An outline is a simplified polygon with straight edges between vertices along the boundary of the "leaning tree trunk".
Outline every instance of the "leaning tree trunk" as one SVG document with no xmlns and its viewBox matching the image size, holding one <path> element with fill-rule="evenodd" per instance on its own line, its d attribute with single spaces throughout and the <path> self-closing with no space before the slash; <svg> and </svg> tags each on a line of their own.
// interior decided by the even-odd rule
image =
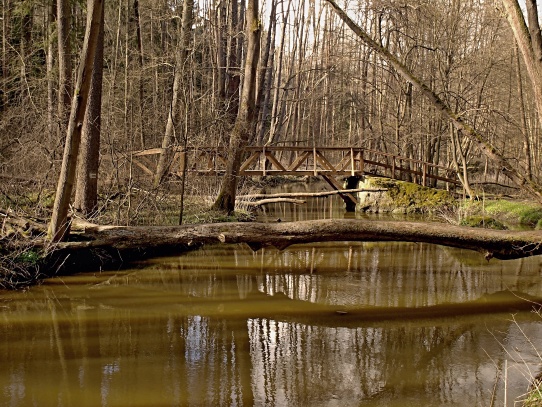
<svg viewBox="0 0 542 407">
<path fill-rule="evenodd" d="M 88 0 L 88 16 L 84 42 L 80 62 L 76 86 L 76 96 L 73 100 L 66 139 L 61 171 L 58 182 L 53 211 L 48 234 L 49 240 L 54 243 L 62 240 L 67 237 L 69 228 L 68 217 L 68 211 L 74 183 L 82 128 L 84 121 L 90 87 L 92 74 L 98 41 L 104 0 Z"/>
<path fill-rule="evenodd" d="M 542 36 L 538 19 L 537 0 L 526 0 L 528 22 L 527 26 L 523 12 L 517 0 L 501 0 L 505 10 L 506 17 L 513 32 L 515 39 L 523 57 L 529 78 L 533 88 L 535 103 L 538 113 L 538 121 L 540 126 L 542 126 Z"/>
<path fill-rule="evenodd" d="M 219 194 L 213 206 L 214 209 L 229 213 L 233 212 L 235 205 L 238 175 L 245 146 L 246 146 L 254 129 L 253 123 L 257 118 L 255 114 L 256 90 L 256 82 L 260 45 L 261 26 L 258 17 L 258 0 L 249 0 L 246 15 L 246 34 L 248 38 L 243 86 L 238 114 L 231 134 L 228 152 L 228 160 L 225 173 Z"/>
<path fill-rule="evenodd" d="M 102 99 L 104 36 L 104 10 L 102 6 L 102 14 L 100 24 L 100 29 L 96 54 L 94 59 L 88 104 L 82 130 L 82 135 L 81 146 L 78 160 L 77 181 L 75 199 L 75 209 L 86 217 L 91 217 L 96 213 L 97 209 L 98 172 L 101 129 L 101 107 Z"/>
<path fill-rule="evenodd" d="M 542 203 L 542 187 L 517 171 L 510 163 L 507 159 L 503 157 L 491 143 L 471 126 L 464 122 L 463 119 L 453 112 L 451 108 L 426 84 L 418 78 L 386 48 L 378 43 L 374 40 L 341 9 L 334 0 L 326 0 L 333 8 L 339 16 L 363 42 L 373 49 L 395 69 L 403 78 L 409 82 L 429 100 L 437 110 L 447 117 L 451 121 L 458 131 L 460 131 L 477 145 L 480 151 L 500 169 L 502 173 L 539 202 Z M 502 0 L 506 4 L 515 1 L 509 0 Z M 542 91 L 539 98 L 542 106 Z"/>
</svg>

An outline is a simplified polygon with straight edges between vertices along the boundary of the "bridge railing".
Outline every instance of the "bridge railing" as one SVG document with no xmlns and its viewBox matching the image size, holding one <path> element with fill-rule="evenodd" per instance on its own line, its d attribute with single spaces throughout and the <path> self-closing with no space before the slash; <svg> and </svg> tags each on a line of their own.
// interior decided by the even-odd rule
<svg viewBox="0 0 542 407">
<path fill-rule="evenodd" d="M 247 157 L 241 165 L 239 176 L 292 175 L 310 175 L 351 176 L 371 174 L 406 180 L 426 186 L 435 186 L 438 181 L 454 186 L 459 184 L 455 171 L 444 166 L 399 155 L 376 150 L 356 147 L 312 147 L 290 146 L 250 146 L 245 148 Z M 170 173 L 181 175 L 185 167 L 187 172 L 203 175 L 219 175 L 225 172 L 227 157 L 227 149 L 220 147 L 190 147 L 186 149 L 179 147 L 172 147 Z M 153 175 L 157 157 L 164 149 L 157 148 L 133 153 L 134 163 L 149 175 Z"/>
</svg>

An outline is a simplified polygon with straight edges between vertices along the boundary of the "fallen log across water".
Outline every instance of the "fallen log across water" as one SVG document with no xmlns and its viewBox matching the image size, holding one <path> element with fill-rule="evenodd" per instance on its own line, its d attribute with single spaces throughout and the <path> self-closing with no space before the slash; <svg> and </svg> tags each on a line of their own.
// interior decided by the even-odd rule
<svg viewBox="0 0 542 407">
<path fill-rule="evenodd" d="M 79 250 L 100 249 L 120 252 L 134 250 L 174 249 L 180 250 L 205 244 L 224 243 L 246 243 L 254 250 L 268 246 L 284 249 L 291 245 L 296 244 L 337 241 L 388 241 L 423 242 L 478 251 L 487 259 L 513 259 L 542 254 L 542 231 L 502 231 L 456 226 L 442 223 L 395 221 L 379 221 L 360 219 L 332 219 L 274 223 L 224 223 L 177 226 L 100 226 L 79 221 L 75 222 L 72 230 L 80 230 L 72 236 L 76 241 L 61 242 L 54 246 L 55 251 L 74 254 Z"/>
</svg>

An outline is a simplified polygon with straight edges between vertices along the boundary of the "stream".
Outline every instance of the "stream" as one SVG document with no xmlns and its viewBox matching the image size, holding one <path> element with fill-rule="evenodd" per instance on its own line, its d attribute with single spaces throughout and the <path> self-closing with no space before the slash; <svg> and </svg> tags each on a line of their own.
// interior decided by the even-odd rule
<svg viewBox="0 0 542 407">
<path fill-rule="evenodd" d="M 0 292 L 0 406 L 387 406 L 512 406 L 528 389 L 531 379 L 542 371 L 542 319 L 525 301 L 542 299 L 542 257 L 508 261 L 486 260 L 479 253 L 427 244 L 336 242 L 293 246 L 283 251 L 267 248 L 253 252 L 245 245 L 217 245 L 171 257 L 150 259 L 123 271 L 102 271 L 46 280 L 42 285 L 18 292 Z M 311 199 L 304 205 L 270 204 L 259 218 L 264 221 L 284 221 L 366 215 L 345 213 L 343 201 L 336 197 Z"/>
</svg>

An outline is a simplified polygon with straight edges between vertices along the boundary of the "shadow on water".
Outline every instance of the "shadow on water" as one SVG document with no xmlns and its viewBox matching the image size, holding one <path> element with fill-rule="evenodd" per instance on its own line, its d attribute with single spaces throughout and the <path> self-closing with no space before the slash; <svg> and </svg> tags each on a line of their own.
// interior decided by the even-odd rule
<svg viewBox="0 0 542 407">
<path fill-rule="evenodd" d="M 7 292 L 0 295 L 0 406 L 60 405 L 97 406 L 247 406 L 490 406 L 494 399 L 503 405 L 505 360 L 508 367 L 507 382 L 508 406 L 527 389 L 529 376 L 538 373 L 541 360 L 527 338 L 539 338 L 542 333 L 541 318 L 531 310 L 542 296 L 540 258 L 485 262 L 479 254 L 424 244 L 402 243 L 337 243 L 293 246 L 283 251 L 267 248 L 254 252 L 240 245 L 211 246 L 176 257 L 156 259 L 141 263 L 140 268 L 118 272 L 90 273 L 48 281 L 25 292 Z"/>
</svg>

